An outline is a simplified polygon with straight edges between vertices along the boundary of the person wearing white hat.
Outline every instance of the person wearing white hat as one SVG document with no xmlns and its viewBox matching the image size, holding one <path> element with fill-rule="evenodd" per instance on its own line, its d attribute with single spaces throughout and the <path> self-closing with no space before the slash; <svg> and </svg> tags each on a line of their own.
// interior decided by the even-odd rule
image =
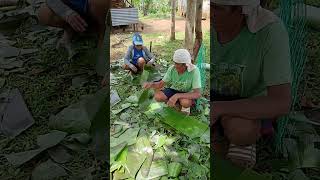
<svg viewBox="0 0 320 180">
<path fill-rule="evenodd" d="M 278 17 L 268 10 L 261 7 L 259 0 L 213 0 L 211 3 L 211 11 L 213 15 L 213 32 L 211 36 L 211 49 L 213 53 L 213 69 L 211 77 L 211 115 L 212 135 L 213 148 L 216 153 L 220 153 L 224 155 L 235 164 L 243 167 L 250 168 L 254 166 L 256 162 L 256 141 L 264 134 L 272 135 L 273 131 L 273 124 L 277 118 L 288 113 L 291 105 L 291 72 L 289 38 L 286 28 Z"/>
<path fill-rule="evenodd" d="M 174 65 L 170 66 L 165 75 L 163 79 L 158 82 L 148 82 L 143 85 L 144 88 L 153 88 L 157 90 L 154 97 L 156 101 L 161 102 L 165 102 L 171 107 L 177 107 L 177 105 L 181 105 L 181 112 L 182 112 L 188 115 L 190 114 L 190 108 L 193 104 L 194 100 L 201 97 L 201 84 L 200 71 L 196 66 L 191 63 L 191 56 L 187 49 L 179 49 L 175 51 L 173 57 Z"/>
</svg>

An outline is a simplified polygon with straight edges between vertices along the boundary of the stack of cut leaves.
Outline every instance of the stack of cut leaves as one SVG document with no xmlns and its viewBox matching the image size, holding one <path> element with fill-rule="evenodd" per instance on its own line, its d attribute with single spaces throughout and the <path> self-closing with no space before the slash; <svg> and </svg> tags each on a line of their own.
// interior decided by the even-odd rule
<svg viewBox="0 0 320 180">
<path fill-rule="evenodd" d="M 180 175 L 182 168 L 182 163 L 178 161 L 178 155 L 176 151 L 175 152 L 171 145 L 176 141 L 173 137 L 169 137 L 161 134 L 155 131 L 149 136 L 145 134 L 138 136 L 140 128 L 129 128 L 118 137 L 119 132 L 117 132 L 111 136 L 111 167 L 110 171 L 112 174 L 113 179 L 128 179 L 132 178 L 137 179 L 153 179 L 157 178 L 166 177 L 176 178 Z"/>
<path fill-rule="evenodd" d="M 141 75 L 135 76 L 131 80 L 130 76 L 123 72 L 114 70 L 112 73 L 115 81 L 111 87 L 113 94 L 113 99 L 117 99 L 111 109 L 110 151 L 110 162 L 111 166 L 110 175 L 112 179 L 193 179 L 209 179 L 210 169 L 209 163 L 210 153 L 210 135 L 208 125 L 208 114 L 204 112 L 198 116 L 186 116 L 168 107 L 162 103 L 158 103 L 153 100 L 153 90 L 144 90 L 141 86 L 144 82 L 158 80 L 160 72 L 154 72 L 148 69 L 144 71 Z"/>
<path fill-rule="evenodd" d="M 277 156 L 273 153 L 274 151 L 273 147 L 268 144 L 263 144 L 262 141 L 258 144 L 262 147 L 258 151 L 259 156 L 258 163 L 256 169 L 260 172 L 269 172 L 273 179 L 278 180 L 300 180 L 319 179 L 320 159 L 320 148 L 319 150 L 320 137 L 316 129 L 316 127 L 320 125 L 320 123 L 311 118 L 309 120 L 303 112 L 293 112 L 289 115 L 290 123 L 288 126 L 288 130 L 291 134 L 284 139 L 282 157 Z"/>
</svg>

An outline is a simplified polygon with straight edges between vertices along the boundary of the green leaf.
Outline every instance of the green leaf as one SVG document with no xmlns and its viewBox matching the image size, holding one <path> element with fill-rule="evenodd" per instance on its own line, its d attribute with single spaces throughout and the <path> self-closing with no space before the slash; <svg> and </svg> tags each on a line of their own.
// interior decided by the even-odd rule
<svg viewBox="0 0 320 180">
<path fill-rule="evenodd" d="M 139 105 L 145 107 L 142 109 L 146 109 L 151 103 L 151 101 L 148 101 L 152 93 L 152 90 L 150 89 L 144 89 L 141 93 L 139 97 L 138 103 Z"/>
<path fill-rule="evenodd" d="M 57 145 L 58 144 L 63 140 L 67 133 L 66 133 L 59 131 L 53 131 L 53 132 L 43 135 L 39 135 L 37 139 L 37 143 L 40 147 L 39 149 L 22 152 L 17 153 L 13 153 L 5 155 L 4 155 L 8 161 L 10 163 L 14 165 L 15 166 L 19 166 L 30 160 L 45 150 L 52 147 Z"/>
<path fill-rule="evenodd" d="M 160 176 L 164 176 L 168 174 L 167 165 L 165 161 L 159 160 L 157 161 L 153 161 L 152 163 L 148 177 L 148 179 L 152 179 L 162 177 Z"/>
<path fill-rule="evenodd" d="M 146 82 L 148 81 L 149 74 L 150 74 L 148 70 L 143 70 L 143 72 L 140 78 L 140 85 L 142 85 Z"/>
<path fill-rule="evenodd" d="M 146 155 L 144 154 L 142 154 L 131 151 L 132 152 L 128 152 L 127 159 L 127 161 L 125 165 L 124 165 L 126 169 L 132 178 L 135 178 L 137 173 L 141 167 L 143 163 L 146 159 Z"/>
<path fill-rule="evenodd" d="M 126 179 L 130 178 L 130 174 L 126 171 L 115 171 L 113 175 L 113 179 L 115 180 L 119 180 Z"/>
<path fill-rule="evenodd" d="M 70 133 L 89 133 L 92 122 L 96 116 L 103 105 L 104 102 L 108 95 L 106 87 L 102 89 L 95 93 L 90 95 L 82 96 L 79 102 L 72 104 L 60 112 L 56 116 L 52 116 L 49 120 L 49 128 L 59 130 Z"/>
<path fill-rule="evenodd" d="M 292 180 L 309 180 L 309 178 L 305 175 L 301 169 L 296 169 L 296 170 L 292 172 L 289 174 L 289 178 L 287 179 Z"/>
<path fill-rule="evenodd" d="M 163 147 L 159 147 L 161 148 L 156 149 L 154 155 L 154 160 L 164 159 L 166 155 L 165 151 Z"/>
<path fill-rule="evenodd" d="M 284 147 L 287 151 L 289 163 L 288 166 L 289 169 L 294 169 L 300 167 L 301 164 L 300 159 L 299 151 L 297 142 L 293 139 L 285 138 L 284 141 Z"/>
<path fill-rule="evenodd" d="M 285 139 L 284 140 L 284 146 L 286 147 L 288 155 L 289 163 L 289 169 L 304 168 L 309 168 L 320 167 L 320 150 L 315 148 L 314 147 L 314 143 L 312 142 L 308 143 L 307 139 L 299 143 L 296 140 L 287 138 Z"/>
<path fill-rule="evenodd" d="M 132 95 L 130 96 L 125 100 L 128 102 L 134 104 L 138 103 L 139 100 L 137 96 L 136 95 Z"/>
<path fill-rule="evenodd" d="M 137 173 L 142 173 L 140 174 L 144 177 L 148 177 L 148 176 L 152 162 L 153 158 L 153 153 L 154 153 L 150 142 L 148 138 L 146 137 L 140 137 L 135 145 L 135 151 L 146 156 L 146 159 L 142 165 L 142 166 L 139 172 Z"/>
<path fill-rule="evenodd" d="M 91 137 L 86 133 L 76 133 L 78 134 L 73 134 L 69 136 L 68 136 L 66 140 L 69 141 L 75 141 L 75 140 L 81 143 L 82 144 L 88 144 L 91 139 Z"/>
<path fill-rule="evenodd" d="M 126 104 L 122 104 L 120 109 L 110 111 L 112 112 L 112 113 L 116 115 L 123 111 L 124 110 L 132 106 L 132 104 L 130 103 L 124 103 Z"/>
<path fill-rule="evenodd" d="M 112 165 L 110 169 L 110 172 L 112 172 L 118 169 L 118 170 L 126 164 L 127 160 L 128 151 L 128 147 L 125 147 L 118 155 L 115 162 Z"/>
<path fill-rule="evenodd" d="M 194 138 L 201 137 L 205 132 L 209 128 L 207 124 L 204 123 L 199 121 L 193 117 L 189 116 L 187 116 L 179 112 L 172 108 L 166 107 L 164 107 L 162 112 L 157 113 L 162 117 L 161 121 L 169 125 L 178 131 L 190 137 L 190 138 Z"/>
<path fill-rule="evenodd" d="M 37 139 L 37 144 L 42 148 L 47 148 L 52 147 L 56 145 L 60 142 L 66 137 L 67 133 L 60 131 L 53 131 L 53 132 L 43 135 L 39 135 Z"/>
<path fill-rule="evenodd" d="M 127 144 L 128 143 L 124 142 L 116 146 L 110 148 L 110 164 L 111 164 L 117 159 L 119 155 L 125 148 Z"/>
<path fill-rule="evenodd" d="M 133 116 L 128 113 L 125 112 L 120 115 L 120 119 L 124 121 L 131 120 L 129 119 Z"/>
<path fill-rule="evenodd" d="M 72 158 L 72 157 L 68 152 L 63 146 L 56 146 L 58 147 L 54 147 L 48 150 L 48 153 L 53 160 L 58 163 L 64 163 L 69 162 Z"/>
<path fill-rule="evenodd" d="M 290 119 L 298 122 L 309 123 L 315 125 L 320 126 L 320 123 L 312 121 L 311 121 L 305 116 L 303 112 L 292 112 L 289 116 Z"/>
<path fill-rule="evenodd" d="M 32 173 L 32 180 L 46 180 L 55 179 L 60 177 L 67 176 L 68 175 L 64 169 L 50 160 L 47 161 L 41 164 L 34 169 Z"/>
<path fill-rule="evenodd" d="M 167 135 L 166 137 L 166 135 L 162 135 L 158 136 L 158 138 L 155 147 L 154 145 L 154 149 L 158 149 L 158 148 L 163 146 L 166 142 Z"/>
<path fill-rule="evenodd" d="M 39 154 L 47 148 L 39 148 L 41 149 L 32 150 L 23 152 L 8 154 L 4 155 L 8 162 L 15 166 L 19 166 L 30 160 Z"/>
<path fill-rule="evenodd" d="M 130 128 L 128 129 L 120 136 L 118 138 L 110 137 L 110 147 L 113 147 L 118 145 L 124 142 L 125 142 L 129 145 L 131 145 L 135 143 L 136 142 L 136 138 L 140 130 L 140 128 Z"/>
<path fill-rule="evenodd" d="M 302 162 L 301 163 L 301 168 L 319 168 L 320 166 L 320 150 L 315 148 L 311 146 L 308 146 L 310 147 L 305 148 L 300 158 Z"/>
<path fill-rule="evenodd" d="M 200 140 L 204 143 L 210 144 L 210 128 L 208 128 L 205 132 L 200 138 Z"/>
<path fill-rule="evenodd" d="M 192 177 L 192 179 L 198 179 L 202 177 L 206 177 L 209 172 L 209 169 L 202 165 L 197 164 L 199 163 L 189 162 L 188 169 L 188 176 Z"/>
<path fill-rule="evenodd" d="M 171 177 L 178 177 L 178 176 L 180 173 L 182 169 L 182 165 L 181 163 L 173 162 L 174 163 L 170 163 L 168 166 L 168 176 Z"/>
<path fill-rule="evenodd" d="M 169 146 L 173 144 L 177 139 L 178 138 L 172 137 L 166 137 L 165 141 L 165 145 Z"/>
</svg>

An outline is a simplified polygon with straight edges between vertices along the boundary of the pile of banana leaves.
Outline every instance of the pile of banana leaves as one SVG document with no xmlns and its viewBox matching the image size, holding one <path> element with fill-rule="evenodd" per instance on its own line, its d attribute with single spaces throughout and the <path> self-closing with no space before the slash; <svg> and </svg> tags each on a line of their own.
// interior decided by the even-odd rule
<svg viewBox="0 0 320 180">
<path fill-rule="evenodd" d="M 153 100 L 153 90 L 144 90 L 141 85 L 147 81 L 153 81 L 164 74 L 159 71 L 145 71 L 140 75 L 131 78 L 126 72 L 113 70 L 113 84 L 110 88 L 116 92 L 121 100 L 111 108 L 110 127 L 110 178 L 114 180 L 121 179 L 210 179 L 210 140 L 208 110 L 208 103 L 202 103 L 206 110 L 198 113 L 191 116 L 187 116 L 167 106 L 163 103 L 158 103 Z"/>
</svg>

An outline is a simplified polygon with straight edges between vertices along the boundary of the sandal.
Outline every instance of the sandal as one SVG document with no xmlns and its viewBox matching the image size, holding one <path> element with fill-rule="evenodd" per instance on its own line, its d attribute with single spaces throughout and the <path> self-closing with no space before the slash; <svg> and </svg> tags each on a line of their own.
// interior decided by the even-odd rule
<svg viewBox="0 0 320 180">
<path fill-rule="evenodd" d="M 240 167 L 247 168 L 253 168 L 256 163 L 256 144 L 251 145 L 247 146 L 241 146 L 233 144 L 231 144 L 230 143 L 229 148 L 227 155 L 227 159 L 228 159 L 234 164 Z"/>
<path fill-rule="evenodd" d="M 181 107 L 181 112 L 187 115 L 190 115 L 190 107 L 188 108 Z"/>
</svg>

